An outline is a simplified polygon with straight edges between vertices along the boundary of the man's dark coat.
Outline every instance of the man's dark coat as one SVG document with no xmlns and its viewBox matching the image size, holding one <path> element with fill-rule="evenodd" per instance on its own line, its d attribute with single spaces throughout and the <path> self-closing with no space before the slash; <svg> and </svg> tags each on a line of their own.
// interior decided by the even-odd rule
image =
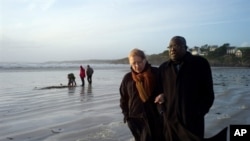
<svg viewBox="0 0 250 141">
<path fill-rule="evenodd" d="M 204 137 L 204 116 L 209 110 L 213 103 L 214 99 L 214 95 L 212 77 L 211 69 L 209 64 L 207 60 L 199 56 L 194 56 L 187 52 L 182 61 L 178 64 L 169 60 L 160 65 L 159 70 L 159 76 L 160 84 L 159 89 L 164 93 L 165 99 L 164 106 L 165 110 L 164 117 L 164 128 L 165 139 L 171 141 L 186 140 L 184 141 L 198 140 Z M 179 64 L 179 71 L 175 68 Z"/>
</svg>

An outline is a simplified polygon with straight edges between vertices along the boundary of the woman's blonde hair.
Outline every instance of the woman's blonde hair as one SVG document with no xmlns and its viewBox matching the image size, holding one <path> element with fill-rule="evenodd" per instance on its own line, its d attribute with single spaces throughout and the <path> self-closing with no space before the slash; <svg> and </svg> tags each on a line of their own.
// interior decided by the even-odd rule
<svg viewBox="0 0 250 141">
<path fill-rule="evenodd" d="M 137 56 L 141 57 L 142 59 L 146 59 L 146 55 L 145 54 L 142 50 L 136 48 L 132 50 L 131 50 L 128 57 Z"/>
</svg>

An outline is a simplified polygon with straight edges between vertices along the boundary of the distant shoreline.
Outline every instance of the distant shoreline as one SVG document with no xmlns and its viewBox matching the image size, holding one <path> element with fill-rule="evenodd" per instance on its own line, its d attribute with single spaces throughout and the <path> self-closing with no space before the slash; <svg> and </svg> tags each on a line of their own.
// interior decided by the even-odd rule
<svg viewBox="0 0 250 141">
<path fill-rule="evenodd" d="M 71 64 L 69 63 L 76 64 L 112 64 L 120 64 L 122 65 L 129 64 L 129 63 L 127 58 L 123 58 L 119 59 L 96 59 L 84 60 L 80 60 L 62 61 L 51 61 L 36 63 L 31 63 L 30 61 L 30 64 L 65 64 Z M 207 59 L 210 64 L 211 67 L 241 67 L 250 68 L 250 64 L 242 64 L 244 65 L 238 64 L 234 64 L 230 62 L 228 63 L 222 63 L 218 61 Z M 151 55 L 147 57 L 150 64 L 155 65 L 159 65 L 168 60 L 168 58 L 161 55 Z M 16 62 L 0 62 L 0 69 L 2 66 L 1 64 L 19 64 L 18 62 L 14 63 Z M 25 63 L 19 63 L 22 64 L 27 64 Z M 29 64 L 29 62 L 26 63 Z"/>
<path fill-rule="evenodd" d="M 49 63 L 70 63 L 87 64 L 129 64 L 128 59 L 126 58 L 121 58 L 123 59 L 106 60 L 85 60 L 79 61 L 81 60 L 77 61 L 62 61 L 46 62 Z M 211 62 L 208 58 L 207 60 L 209 61 L 211 67 L 237 67 L 250 68 L 250 65 L 248 64 L 243 65 L 237 64 L 229 64 L 225 63 L 221 64 L 222 63 L 211 63 L 212 61 Z M 153 65 L 159 65 L 166 61 L 167 60 L 169 59 L 164 58 L 156 59 L 152 59 L 149 57 L 148 61 Z"/>
</svg>

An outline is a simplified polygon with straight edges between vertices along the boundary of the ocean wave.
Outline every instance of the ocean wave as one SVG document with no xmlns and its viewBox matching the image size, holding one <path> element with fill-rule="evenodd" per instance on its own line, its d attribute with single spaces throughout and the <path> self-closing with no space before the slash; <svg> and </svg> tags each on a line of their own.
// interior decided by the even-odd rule
<svg viewBox="0 0 250 141">
<path fill-rule="evenodd" d="M 49 69 L 65 69 L 69 68 L 70 69 L 75 68 L 79 68 L 80 64 L 81 65 L 86 68 L 88 64 L 72 63 L 6 63 L 0 62 L 0 71 L 4 71 L 23 70 L 32 70 Z M 108 69 L 125 68 L 129 68 L 128 64 L 90 64 L 94 69 Z"/>
</svg>

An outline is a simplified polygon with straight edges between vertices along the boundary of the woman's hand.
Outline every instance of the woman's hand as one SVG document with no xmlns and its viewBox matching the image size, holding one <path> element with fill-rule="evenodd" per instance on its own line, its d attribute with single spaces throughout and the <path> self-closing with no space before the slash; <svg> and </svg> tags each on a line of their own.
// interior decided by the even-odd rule
<svg viewBox="0 0 250 141">
<path fill-rule="evenodd" d="M 164 94 L 162 94 L 164 93 L 160 94 L 156 97 L 154 102 L 157 103 L 161 104 L 164 103 L 165 99 L 164 101 Z"/>
</svg>

